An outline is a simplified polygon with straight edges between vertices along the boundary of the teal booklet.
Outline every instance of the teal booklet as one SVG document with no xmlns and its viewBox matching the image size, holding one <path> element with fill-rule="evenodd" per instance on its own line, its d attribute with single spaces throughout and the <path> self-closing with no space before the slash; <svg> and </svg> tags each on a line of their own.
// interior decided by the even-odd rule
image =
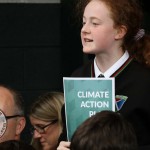
<svg viewBox="0 0 150 150">
<path fill-rule="evenodd" d="M 73 134 L 77 127 L 84 121 L 88 118 L 100 111 L 105 110 L 110 110 L 115 111 L 115 85 L 114 78 L 70 78 L 64 77 L 63 80 L 64 89 L 65 107 L 66 118 L 67 134 L 68 140 L 70 141 Z"/>
</svg>

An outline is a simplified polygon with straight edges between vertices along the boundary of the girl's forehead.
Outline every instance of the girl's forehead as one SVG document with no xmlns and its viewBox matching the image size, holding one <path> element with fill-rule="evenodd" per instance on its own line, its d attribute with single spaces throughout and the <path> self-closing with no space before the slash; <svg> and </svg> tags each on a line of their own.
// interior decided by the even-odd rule
<svg viewBox="0 0 150 150">
<path fill-rule="evenodd" d="M 101 11 L 103 10 L 104 12 L 104 10 L 108 12 L 110 12 L 109 8 L 108 7 L 104 2 L 96 0 L 93 0 L 89 2 L 86 6 L 84 10 L 84 12 L 88 9 L 89 10 L 90 9 L 94 11 L 94 10 Z"/>
<path fill-rule="evenodd" d="M 110 17 L 110 10 L 106 5 L 105 3 L 98 0 L 93 0 L 89 2 L 86 6 L 84 11 L 83 16 L 84 17 L 88 16 L 89 17 L 93 17 L 101 19 L 102 18 Z"/>
</svg>

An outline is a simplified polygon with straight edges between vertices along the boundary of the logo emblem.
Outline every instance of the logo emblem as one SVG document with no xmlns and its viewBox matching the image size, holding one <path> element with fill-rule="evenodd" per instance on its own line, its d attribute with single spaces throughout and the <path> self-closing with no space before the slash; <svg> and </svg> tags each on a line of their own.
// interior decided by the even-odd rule
<svg viewBox="0 0 150 150">
<path fill-rule="evenodd" d="M 116 95 L 115 99 L 116 97 L 116 110 L 119 111 L 121 109 L 128 98 L 127 96 L 120 95 Z"/>
<path fill-rule="evenodd" d="M 6 120 L 5 116 L 1 110 L 0 111 L 0 138 L 5 132 L 7 127 L 6 124 Z"/>
</svg>

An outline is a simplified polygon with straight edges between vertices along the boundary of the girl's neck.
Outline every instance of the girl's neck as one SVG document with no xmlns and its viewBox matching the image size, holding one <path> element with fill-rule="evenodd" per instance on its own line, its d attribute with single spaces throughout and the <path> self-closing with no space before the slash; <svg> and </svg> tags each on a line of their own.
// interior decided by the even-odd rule
<svg viewBox="0 0 150 150">
<path fill-rule="evenodd" d="M 95 59 L 96 57 L 96 63 L 101 72 L 105 73 L 104 72 L 106 71 L 115 63 L 123 56 L 124 52 L 124 51 L 119 49 L 118 51 L 114 51 L 113 53 L 108 53 L 110 54 L 106 53 L 101 54 L 101 53 L 97 55 L 96 55 Z"/>
</svg>

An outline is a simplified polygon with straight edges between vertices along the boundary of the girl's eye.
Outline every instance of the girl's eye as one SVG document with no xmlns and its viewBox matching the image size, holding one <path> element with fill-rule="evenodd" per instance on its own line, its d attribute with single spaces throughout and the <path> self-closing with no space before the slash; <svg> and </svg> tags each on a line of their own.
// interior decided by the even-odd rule
<svg viewBox="0 0 150 150">
<path fill-rule="evenodd" d="M 97 26 L 99 24 L 97 23 L 91 23 L 95 26 Z"/>
<path fill-rule="evenodd" d="M 84 22 L 82 22 L 83 27 L 86 23 Z"/>
</svg>

